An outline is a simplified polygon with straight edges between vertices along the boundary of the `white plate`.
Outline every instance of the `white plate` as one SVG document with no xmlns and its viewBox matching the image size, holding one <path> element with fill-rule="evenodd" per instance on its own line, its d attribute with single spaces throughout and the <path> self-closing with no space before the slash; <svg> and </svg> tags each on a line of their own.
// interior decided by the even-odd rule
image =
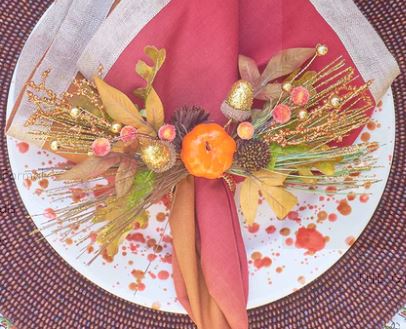
<svg viewBox="0 0 406 329">
<path fill-rule="evenodd" d="M 306 192 L 294 192 L 299 196 L 300 204 L 285 221 L 278 221 L 265 203 L 260 205 L 257 223 L 250 229 L 241 224 L 248 257 L 250 274 L 249 308 L 257 307 L 277 300 L 288 295 L 317 278 L 339 260 L 366 227 L 376 208 L 382 195 L 390 170 L 395 138 L 395 114 L 392 94 L 390 90 L 372 116 L 372 123 L 365 127 L 359 139 L 379 142 L 382 146 L 374 155 L 379 158 L 378 165 L 369 175 L 382 181 L 371 186 L 359 189 L 357 196 L 352 201 L 352 195 L 318 195 Z M 135 231 L 125 242 L 119 254 L 111 263 L 98 259 L 89 266 L 87 262 L 91 259 L 91 254 L 87 253 L 78 259 L 82 247 L 76 247 L 74 242 L 57 234 L 46 238 L 61 257 L 86 278 L 113 294 L 134 303 L 170 312 L 186 313 L 177 301 L 171 275 L 171 243 L 170 232 L 164 230 L 168 216 L 168 209 L 161 203 L 150 208 L 150 224 L 146 229 Z M 51 213 L 45 209 L 62 207 L 65 203 L 51 200 L 43 191 L 59 185 L 55 182 L 41 181 L 31 181 L 27 170 L 41 168 L 64 161 L 61 157 L 8 137 L 7 141 L 10 161 L 20 195 L 30 215 Z M 138 292 L 134 291 L 137 271 L 144 271 L 153 255 L 152 248 L 148 247 L 148 240 L 154 239 L 158 242 L 163 234 L 163 250 L 153 262 Z M 298 234 L 311 233 L 309 238 L 317 244 L 321 234 L 327 241 L 323 249 L 313 254 L 295 244 Z M 13 79 L 10 91 L 7 115 L 9 115 L 16 96 Z M 47 216 L 34 217 L 35 224 L 39 227 L 48 220 Z M 306 231 L 307 225 L 316 226 L 316 230 Z M 341 214 L 339 210 L 351 211 L 347 214 Z M 41 231 L 45 235 L 50 232 Z"/>
</svg>

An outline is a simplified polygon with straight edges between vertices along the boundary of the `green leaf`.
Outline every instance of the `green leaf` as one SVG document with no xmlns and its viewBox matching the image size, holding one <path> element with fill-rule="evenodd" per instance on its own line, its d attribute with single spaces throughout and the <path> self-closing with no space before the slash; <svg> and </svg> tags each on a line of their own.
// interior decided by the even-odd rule
<svg viewBox="0 0 406 329">
<path fill-rule="evenodd" d="M 155 180 L 155 176 L 154 172 L 147 170 L 143 170 L 138 172 L 135 176 L 133 186 L 129 194 L 128 207 L 130 208 L 135 206 L 148 195 L 153 191 L 154 187 Z"/>
<path fill-rule="evenodd" d="M 267 168 L 271 170 L 274 170 L 278 157 L 281 156 L 291 154 L 298 154 L 303 153 L 309 150 L 309 147 L 305 145 L 294 145 L 283 147 L 275 143 L 272 143 L 270 147 L 271 156 L 271 160 Z"/>
<path fill-rule="evenodd" d="M 166 58 L 166 49 L 158 49 L 153 46 L 147 46 L 144 48 L 144 52 L 151 60 L 153 65 L 149 65 L 141 60 L 137 62 L 136 67 L 136 73 L 143 78 L 146 82 L 146 86 L 143 88 L 137 88 L 134 92 L 134 94 L 144 100 L 147 98 L 150 93 L 154 80 L 158 72 L 164 63 Z"/>
</svg>

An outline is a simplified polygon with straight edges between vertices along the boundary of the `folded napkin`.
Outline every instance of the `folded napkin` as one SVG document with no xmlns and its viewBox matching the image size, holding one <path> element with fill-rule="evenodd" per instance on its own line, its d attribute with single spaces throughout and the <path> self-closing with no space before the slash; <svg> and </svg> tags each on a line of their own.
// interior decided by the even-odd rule
<svg viewBox="0 0 406 329">
<path fill-rule="evenodd" d="M 198 105 L 210 112 L 210 120 L 223 124 L 225 120 L 219 109 L 232 83 L 238 79 L 238 55 L 242 54 L 254 58 L 261 67 L 280 50 L 293 47 L 312 47 L 319 43 L 327 44 L 330 50 L 328 55 L 317 60 L 313 68 L 320 68 L 341 54 L 360 76 L 359 85 L 370 79 L 376 79 L 370 94 L 378 101 L 399 72 L 398 66 L 378 36 L 360 13 L 351 0 L 343 0 L 336 2 L 321 0 L 204 0 L 158 0 L 152 2 L 148 0 L 121 0 L 85 46 L 77 64 L 79 69 L 86 77 L 91 78 L 102 63 L 106 81 L 129 95 L 135 101 L 132 90 L 143 85 L 143 81 L 133 73 L 137 59 L 146 59 L 142 49 L 148 44 L 167 49 L 167 61 L 157 77 L 155 87 L 163 102 L 168 121 L 176 109 L 185 105 Z M 236 209 L 232 194 L 222 180 L 207 180 L 188 177 L 178 185 L 170 220 L 174 243 L 174 279 L 178 298 L 200 329 L 248 329 L 246 308 L 248 292 L 248 277 L 247 260 Z M 16 117 L 27 112 L 26 103 L 15 108 Z M 346 139 L 344 143 L 352 143 L 358 135 L 359 130 Z M 60 79 L 72 79 L 74 76 L 61 76 Z M 76 47 L 74 43 L 65 46 Z"/>
</svg>

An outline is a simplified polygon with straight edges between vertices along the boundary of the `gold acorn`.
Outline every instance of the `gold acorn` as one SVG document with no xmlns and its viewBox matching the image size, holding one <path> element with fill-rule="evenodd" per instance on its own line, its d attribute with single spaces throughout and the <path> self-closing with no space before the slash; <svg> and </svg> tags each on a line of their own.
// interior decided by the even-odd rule
<svg viewBox="0 0 406 329">
<path fill-rule="evenodd" d="M 247 119 L 251 116 L 251 110 L 253 102 L 254 96 L 254 92 L 253 87 L 250 82 L 243 80 L 237 80 L 233 85 L 230 91 L 226 100 L 222 103 L 221 109 L 224 115 L 228 118 L 239 122 L 243 121 Z"/>
<path fill-rule="evenodd" d="M 176 159 L 176 153 L 174 149 L 173 145 L 167 142 L 159 141 L 151 141 L 153 142 L 143 143 L 140 152 L 141 158 L 147 167 L 151 170 L 157 173 L 164 172 L 172 168 L 175 163 Z"/>
</svg>

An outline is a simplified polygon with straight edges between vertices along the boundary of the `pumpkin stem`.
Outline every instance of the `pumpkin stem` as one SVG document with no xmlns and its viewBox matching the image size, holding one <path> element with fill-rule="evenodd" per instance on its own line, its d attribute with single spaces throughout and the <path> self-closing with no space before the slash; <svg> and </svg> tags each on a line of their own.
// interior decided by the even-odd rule
<svg viewBox="0 0 406 329">
<path fill-rule="evenodd" d="M 205 147 L 208 152 L 210 152 L 211 151 L 211 147 L 208 141 L 205 142 Z"/>
</svg>

